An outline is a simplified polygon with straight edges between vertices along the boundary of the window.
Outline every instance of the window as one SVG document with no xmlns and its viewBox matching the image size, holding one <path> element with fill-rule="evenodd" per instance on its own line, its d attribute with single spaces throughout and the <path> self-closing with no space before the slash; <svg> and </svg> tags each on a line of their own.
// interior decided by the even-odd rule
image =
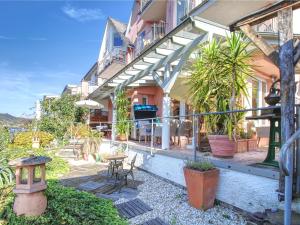
<svg viewBox="0 0 300 225">
<path fill-rule="evenodd" d="M 114 42 L 113 42 L 115 47 L 119 47 L 123 46 L 123 41 L 121 37 L 118 33 L 115 33 L 114 36 Z"/>
<path fill-rule="evenodd" d="M 185 15 L 186 17 L 187 11 L 187 1 L 185 0 L 177 0 L 177 25 L 181 23 L 182 21 L 182 17 L 183 19 Z"/>
<path fill-rule="evenodd" d="M 147 96 L 143 96 L 142 99 L 142 103 L 143 105 L 147 105 L 148 103 L 148 97 Z"/>
</svg>

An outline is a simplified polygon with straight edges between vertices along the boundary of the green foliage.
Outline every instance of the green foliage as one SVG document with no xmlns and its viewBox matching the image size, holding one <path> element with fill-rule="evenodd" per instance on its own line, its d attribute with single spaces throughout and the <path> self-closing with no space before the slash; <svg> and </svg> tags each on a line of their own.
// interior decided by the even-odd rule
<svg viewBox="0 0 300 225">
<path fill-rule="evenodd" d="M 85 116 L 88 112 L 88 109 L 81 108 L 75 106 L 75 102 L 79 100 L 79 96 L 64 95 L 57 99 L 46 99 L 41 102 L 42 113 L 42 117 L 39 126 L 40 130 L 48 132 L 52 134 L 57 138 L 61 139 L 67 135 L 67 131 L 71 124 L 78 122 L 83 122 Z"/>
<path fill-rule="evenodd" d="M 226 42 L 222 44 L 213 39 L 209 44 L 200 47 L 200 51 L 201 53 L 194 66 L 192 74 L 189 83 L 191 88 L 190 95 L 194 106 L 197 111 L 204 112 L 213 112 L 233 110 L 242 108 L 241 100 L 240 99 L 242 95 L 247 96 L 246 85 L 246 77 L 251 75 L 250 54 L 245 50 L 249 44 L 242 35 L 233 33 L 230 37 L 227 37 Z M 208 131 L 217 134 L 227 134 L 231 137 L 236 135 L 236 127 L 241 119 L 243 118 L 243 114 L 239 113 L 223 114 L 205 116 L 205 123 Z"/>
<path fill-rule="evenodd" d="M 81 124 L 71 125 L 68 129 L 68 133 L 73 137 L 79 138 L 96 137 L 101 138 L 101 133 L 97 131 L 91 129 L 89 125 L 84 124 L 80 123 Z"/>
<path fill-rule="evenodd" d="M 206 160 L 202 160 L 200 161 L 187 161 L 185 167 L 191 169 L 199 171 L 208 171 L 214 169 L 215 169 L 215 167 L 210 161 Z"/>
<path fill-rule="evenodd" d="M 8 160 L 6 159 L 0 159 L 0 189 L 7 185 L 11 184 L 13 181 L 14 175 L 12 170 L 9 166 L 8 164 Z"/>
<path fill-rule="evenodd" d="M 86 225 L 96 224 L 107 225 L 124 225 L 128 223 L 120 218 L 113 204 L 110 200 L 101 199 L 89 193 L 84 192 L 80 192 L 72 188 L 68 188 L 61 186 L 57 181 L 48 181 L 48 187 L 46 191 L 46 195 L 48 200 L 48 204 L 46 212 L 42 216 L 34 217 L 28 217 L 20 216 L 18 217 L 14 214 L 12 205 L 13 203 L 13 195 L 10 195 L 6 200 L 5 208 L 0 213 L 0 218 L 2 217 L 7 220 L 7 224 L 14 225 L 55 225 L 62 224 L 75 225 L 79 224 Z"/>
<path fill-rule="evenodd" d="M 49 133 L 40 131 L 40 132 L 27 131 L 25 132 L 21 132 L 16 135 L 13 141 L 13 146 L 17 147 L 26 148 L 31 148 L 32 146 L 32 141 L 33 137 L 38 137 L 40 141 L 40 146 L 43 147 L 47 146 L 50 142 L 54 140 L 54 136 Z"/>
<path fill-rule="evenodd" d="M 125 92 L 122 90 L 123 91 L 119 91 L 116 98 L 117 117 L 117 126 L 116 124 L 117 133 L 120 135 L 128 135 L 130 126 L 129 118 L 130 112 L 130 102 L 127 97 Z"/>
<path fill-rule="evenodd" d="M 9 130 L 5 127 L 0 124 L 0 151 L 5 150 L 3 149 L 7 148 L 8 145 L 10 141 L 10 137 Z"/>
<path fill-rule="evenodd" d="M 38 149 L 30 150 L 23 148 L 18 148 L 14 149 L 7 149 L 1 152 L 1 157 L 6 159 L 10 161 L 15 159 L 24 157 L 28 157 L 33 154 L 37 156 L 47 156 L 53 159 L 52 160 L 52 161 L 46 164 L 47 174 L 47 178 L 55 178 L 60 175 L 65 173 L 69 170 L 69 166 L 67 162 L 61 158 L 55 155 L 56 151 L 51 151 L 42 149 Z"/>
</svg>

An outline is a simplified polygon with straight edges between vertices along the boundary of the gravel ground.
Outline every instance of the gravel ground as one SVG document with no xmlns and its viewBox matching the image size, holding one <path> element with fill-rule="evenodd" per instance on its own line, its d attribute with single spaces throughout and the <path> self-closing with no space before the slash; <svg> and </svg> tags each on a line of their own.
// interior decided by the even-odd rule
<svg viewBox="0 0 300 225">
<path fill-rule="evenodd" d="M 131 225 L 140 224 L 150 219 L 158 217 L 172 225 L 207 225 L 211 224 L 218 225 L 238 225 L 247 224 L 245 220 L 242 216 L 230 209 L 222 206 L 216 206 L 213 208 L 206 211 L 199 210 L 189 206 L 186 191 L 174 185 L 140 170 L 135 170 L 135 179 L 143 181 L 145 182 L 143 184 L 138 186 L 139 193 L 137 197 L 154 209 L 149 212 L 131 219 L 129 221 Z M 128 201 L 127 199 L 119 199 L 116 204 Z"/>
</svg>

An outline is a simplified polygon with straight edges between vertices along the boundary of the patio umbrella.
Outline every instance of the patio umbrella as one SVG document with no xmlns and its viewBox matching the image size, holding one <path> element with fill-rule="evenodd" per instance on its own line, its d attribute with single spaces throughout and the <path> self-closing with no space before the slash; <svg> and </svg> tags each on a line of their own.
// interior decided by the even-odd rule
<svg viewBox="0 0 300 225">
<path fill-rule="evenodd" d="M 86 100 L 82 100 L 75 102 L 76 107 L 77 106 L 86 108 L 91 109 L 100 109 L 105 107 L 101 104 L 95 101 L 88 99 Z"/>
<path fill-rule="evenodd" d="M 88 99 L 86 100 L 82 100 L 75 102 L 75 105 L 79 107 L 82 107 L 90 109 L 101 109 L 105 107 L 101 104 L 95 101 Z M 88 113 L 87 124 L 91 123 L 90 122 L 90 112 Z"/>
</svg>

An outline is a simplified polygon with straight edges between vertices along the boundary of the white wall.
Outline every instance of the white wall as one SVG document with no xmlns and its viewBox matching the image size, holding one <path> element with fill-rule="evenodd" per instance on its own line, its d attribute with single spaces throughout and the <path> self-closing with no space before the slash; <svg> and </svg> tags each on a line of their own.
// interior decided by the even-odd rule
<svg viewBox="0 0 300 225">
<path fill-rule="evenodd" d="M 220 176 L 219 185 L 217 193 L 217 199 L 251 213 L 258 211 L 263 211 L 268 208 L 277 208 L 278 204 L 277 195 L 275 191 L 278 187 L 278 181 L 273 179 L 248 174 L 226 169 L 220 169 Z M 183 172 L 184 160 L 167 156 L 156 154 L 152 156 L 148 153 L 143 151 L 129 150 L 129 158 L 132 158 L 134 154 L 138 153 L 137 157 L 136 166 L 148 171 L 163 178 L 167 179 L 180 185 L 185 186 L 185 182 Z"/>
</svg>

